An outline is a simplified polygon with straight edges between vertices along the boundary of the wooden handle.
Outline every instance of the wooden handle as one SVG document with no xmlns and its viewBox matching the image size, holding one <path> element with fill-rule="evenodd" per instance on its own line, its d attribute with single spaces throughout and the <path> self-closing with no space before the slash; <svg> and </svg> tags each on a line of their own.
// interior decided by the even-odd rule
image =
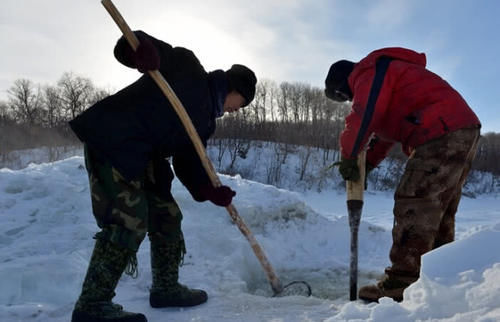
<svg viewBox="0 0 500 322">
<path fill-rule="evenodd" d="M 357 298 L 358 264 L 358 233 L 361 216 L 361 213 L 363 205 L 363 198 L 366 170 L 365 164 L 366 160 L 366 150 L 362 150 L 358 156 L 357 163 L 361 177 L 356 181 L 346 181 L 348 215 L 351 234 L 350 249 L 350 300 L 354 302 Z"/>
<path fill-rule="evenodd" d="M 347 200 L 363 200 L 363 196 L 365 185 L 366 165 L 365 167 L 366 159 L 366 151 L 364 150 L 359 153 L 357 161 L 358 166 L 360 175 L 359 181 L 346 181 Z"/>
<path fill-rule="evenodd" d="M 281 293 L 283 290 L 283 286 L 267 257 L 252 233 L 242 218 L 238 213 L 235 207 L 231 204 L 226 208 L 230 216 L 249 243 L 255 255 L 259 261 L 264 270 L 271 285 L 272 290 L 275 295 Z"/>
<path fill-rule="evenodd" d="M 148 72 L 170 102 L 181 121 L 193 144 L 199 156 L 204 168 L 214 187 L 221 187 L 221 182 L 207 154 L 199 136 L 190 118 L 182 104 L 175 93 L 159 71 L 155 70 Z M 247 239 L 266 273 L 275 294 L 279 293 L 284 289 L 265 254 L 248 227 L 238 213 L 235 207 L 230 204 L 226 208 L 230 216 Z M 133 49 L 136 50 L 139 44 L 139 41 L 119 12 L 111 0 L 102 0 L 103 5 L 116 23 Z"/>
</svg>

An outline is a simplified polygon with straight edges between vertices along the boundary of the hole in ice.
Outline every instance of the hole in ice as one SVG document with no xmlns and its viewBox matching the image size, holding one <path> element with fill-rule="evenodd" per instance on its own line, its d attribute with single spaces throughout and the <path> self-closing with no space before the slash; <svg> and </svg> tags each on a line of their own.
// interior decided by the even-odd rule
<svg viewBox="0 0 500 322">
<path fill-rule="evenodd" d="M 337 268 L 333 269 L 309 270 L 297 270 L 279 271 L 277 274 L 282 284 L 285 285 L 294 281 L 305 281 L 311 286 L 312 292 L 312 296 L 325 299 L 333 300 L 342 299 L 349 300 L 349 271 L 345 268 Z M 260 276 L 248 276 L 247 285 L 249 293 L 256 295 L 270 297 L 274 295 L 270 284 L 266 277 L 262 274 L 257 274 Z M 358 277 L 358 288 L 367 285 L 375 283 L 379 275 L 372 272 L 366 272 L 360 271 Z"/>
</svg>

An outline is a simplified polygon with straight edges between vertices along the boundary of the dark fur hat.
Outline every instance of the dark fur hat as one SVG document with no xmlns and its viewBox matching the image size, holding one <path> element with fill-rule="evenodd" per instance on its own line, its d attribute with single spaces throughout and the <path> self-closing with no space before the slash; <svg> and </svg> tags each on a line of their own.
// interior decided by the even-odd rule
<svg viewBox="0 0 500 322">
<path fill-rule="evenodd" d="M 247 106 L 253 99 L 255 95 L 257 79 L 253 71 L 243 65 L 233 64 L 230 69 L 226 71 L 227 78 L 228 82 L 228 92 L 234 90 L 241 94 L 245 99 L 245 106 Z"/>
<path fill-rule="evenodd" d="M 354 68 L 355 63 L 347 60 L 340 60 L 331 65 L 329 71 L 325 80 L 325 92 L 326 96 L 332 99 L 337 100 L 338 92 L 339 92 L 352 99 L 353 95 L 351 90 L 348 84 L 348 78 Z"/>
</svg>

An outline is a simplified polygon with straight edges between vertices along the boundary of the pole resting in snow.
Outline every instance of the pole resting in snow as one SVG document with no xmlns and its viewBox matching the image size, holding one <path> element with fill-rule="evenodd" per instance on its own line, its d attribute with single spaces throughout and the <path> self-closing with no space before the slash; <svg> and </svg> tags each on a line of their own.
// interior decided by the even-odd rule
<svg viewBox="0 0 500 322">
<path fill-rule="evenodd" d="M 360 174 L 358 181 L 346 181 L 347 201 L 347 205 L 351 237 L 350 242 L 350 301 L 355 301 L 357 298 L 358 263 L 358 234 L 363 204 L 363 197 L 365 182 L 366 170 L 365 172 L 366 152 L 367 151 L 363 150 L 359 153 L 357 163 Z"/>
<path fill-rule="evenodd" d="M 148 71 L 149 76 L 153 79 L 162 91 L 169 101 L 180 119 L 194 146 L 200 158 L 206 172 L 214 187 L 220 187 L 221 183 L 210 160 L 207 155 L 205 149 L 197 132 L 190 118 L 181 102 L 166 80 L 158 70 Z M 279 279 L 261 247 L 248 227 L 238 213 L 234 206 L 230 203 L 226 208 L 230 216 L 241 232 L 247 239 L 251 247 L 262 266 L 271 285 L 274 295 L 280 295 L 286 286 L 284 287 Z M 111 0 L 102 0 L 101 2 L 120 29 L 132 48 L 136 50 L 139 44 L 139 41 Z M 308 284 L 309 294 L 306 296 L 310 296 L 310 288 Z M 306 282 L 296 282 L 301 284 Z"/>
</svg>

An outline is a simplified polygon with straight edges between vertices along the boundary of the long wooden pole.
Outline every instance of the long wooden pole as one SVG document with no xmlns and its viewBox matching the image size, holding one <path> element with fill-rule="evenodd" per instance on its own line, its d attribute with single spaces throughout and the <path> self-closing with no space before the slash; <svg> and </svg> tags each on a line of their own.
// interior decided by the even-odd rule
<svg viewBox="0 0 500 322">
<path fill-rule="evenodd" d="M 207 155 L 205 149 L 197 132 L 183 106 L 177 96 L 163 76 L 158 70 L 148 71 L 150 76 L 160 88 L 171 104 L 179 117 L 193 144 L 210 179 L 214 187 L 220 187 L 221 183 L 210 160 Z M 268 259 L 252 233 L 244 221 L 239 215 L 235 207 L 231 204 L 226 207 L 230 216 L 239 229 L 249 242 L 256 256 L 263 268 L 271 285 L 274 294 L 282 293 L 283 287 Z M 139 44 L 139 41 L 111 0 L 102 0 L 101 2 L 118 26 L 133 49 L 136 50 Z"/>
<path fill-rule="evenodd" d="M 360 177 L 358 181 L 346 181 L 347 199 L 347 204 L 351 236 L 350 243 L 350 300 L 354 302 L 357 298 L 358 263 L 358 234 L 362 210 L 363 204 L 363 198 L 365 177 L 366 173 L 365 172 L 366 152 L 364 149 L 358 156 L 358 162 L 357 162 L 360 174 Z"/>
</svg>

